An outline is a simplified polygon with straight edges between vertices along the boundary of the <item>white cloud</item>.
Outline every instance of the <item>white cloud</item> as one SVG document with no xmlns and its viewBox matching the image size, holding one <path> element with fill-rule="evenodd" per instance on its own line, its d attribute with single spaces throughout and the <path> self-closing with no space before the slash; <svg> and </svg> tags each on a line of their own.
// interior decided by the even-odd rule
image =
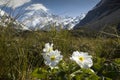
<svg viewBox="0 0 120 80">
<path fill-rule="evenodd" d="M 26 8 L 26 10 L 36 10 L 34 11 L 39 10 L 43 10 L 47 12 L 49 10 L 42 4 L 32 4 L 32 5 Z"/>
<path fill-rule="evenodd" d="M 0 0 L 0 5 L 6 5 L 7 3 L 7 6 L 13 8 L 14 9 L 20 6 L 21 6 L 26 3 L 32 1 L 30 0 Z"/>
</svg>

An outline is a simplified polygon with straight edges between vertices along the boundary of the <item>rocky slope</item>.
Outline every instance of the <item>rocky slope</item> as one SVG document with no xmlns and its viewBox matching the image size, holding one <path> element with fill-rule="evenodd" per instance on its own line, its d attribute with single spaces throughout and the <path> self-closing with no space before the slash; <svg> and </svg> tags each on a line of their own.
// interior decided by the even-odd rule
<svg viewBox="0 0 120 80">
<path fill-rule="evenodd" d="M 120 0 L 102 0 L 90 11 L 89 11 L 84 19 L 80 21 L 80 23 L 76 25 L 74 29 L 77 29 L 81 27 L 82 26 L 86 26 L 88 28 L 95 30 L 101 29 L 103 26 L 108 25 L 118 24 L 120 21 Z"/>
</svg>

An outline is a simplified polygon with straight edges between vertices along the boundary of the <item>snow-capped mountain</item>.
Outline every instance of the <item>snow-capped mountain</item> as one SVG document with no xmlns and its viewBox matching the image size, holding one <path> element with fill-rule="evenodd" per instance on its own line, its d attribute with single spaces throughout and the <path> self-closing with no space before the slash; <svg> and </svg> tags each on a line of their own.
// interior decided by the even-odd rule
<svg viewBox="0 0 120 80">
<path fill-rule="evenodd" d="M 86 16 L 82 14 L 81 16 L 73 17 L 75 18 L 69 17 L 61 17 L 57 15 L 51 14 L 50 12 L 42 10 L 43 9 L 39 9 L 37 10 L 28 10 L 24 15 L 23 14 L 19 20 L 21 22 L 25 25 L 30 29 L 35 30 L 41 29 L 46 30 L 47 28 L 47 30 L 51 29 L 51 26 L 56 28 L 57 29 L 61 29 L 59 28 L 64 29 L 69 29 L 67 30 L 73 29 L 74 26 L 79 23 L 81 19 L 84 19 L 82 18 Z"/>
<path fill-rule="evenodd" d="M 80 16 L 74 17 L 70 17 L 68 16 L 62 17 L 58 15 L 53 14 L 50 12 L 48 11 L 50 10 L 43 5 L 41 4 L 29 4 L 29 6 L 27 5 L 21 9 L 20 10 L 21 10 L 23 11 L 19 11 L 19 9 L 20 8 L 14 9 L 12 10 L 14 10 L 13 15 L 9 14 L 12 15 L 5 19 L 11 18 L 9 19 L 14 19 L 15 17 L 14 23 L 21 24 L 22 28 L 22 29 L 29 30 L 50 30 L 52 28 L 59 29 L 57 30 L 62 29 L 66 29 L 70 30 L 74 28 L 73 27 L 81 21 L 81 18 L 82 20 L 85 16 L 85 14 L 81 14 Z M 9 20 L 6 20 L 1 23 L 11 22 L 10 21 L 12 20 L 7 21 Z M 1 12 L 0 14 L 2 15 L 6 12 L 0 11 Z M 20 16 L 16 18 L 17 17 L 14 15 Z M 9 13 L 10 12 L 8 12 L 7 17 Z M 18 15 L 17 14 L 18 12 Z"/>
<path fill-rule="evenodd" d="M 43 30 L 48 30 L 52 28 L 50 27 L 53 27 L 59 30 L 60 29 L 66 29 L 70 30 L 83 19 L 84 16 L 85 18 L 85 14 L 81 14 L 80 16 L 74 17 L 62 17 L 58 15 L 54 14 L 51 14 L 53 13 L 49 11 L 53 11 L 48 9 L 50 8 L 48 8 L 38 0 L 19 0 L 21 1 L 13 0 L 1 0 L 0 3 L 0 9 L 4 9 L 4 11 L 8 13 L 10 15 L 7 19 L 10 17 L 14 22 L 15 20 L 15 23 L 23 25 L 22 27 L 23 29 L 34 30 L 42 29 Z M 6 20 L 1 23 L 7 22 L 8 23 L 12 20 L 8 20 L 4 19 Z M 2 16 L 3 14 L 3 12 L 0 13 Z"/>
</svg>

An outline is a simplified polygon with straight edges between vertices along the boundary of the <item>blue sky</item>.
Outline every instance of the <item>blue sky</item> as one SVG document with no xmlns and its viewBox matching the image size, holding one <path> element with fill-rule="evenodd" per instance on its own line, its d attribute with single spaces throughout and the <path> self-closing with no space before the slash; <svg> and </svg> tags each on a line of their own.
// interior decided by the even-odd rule
<svg viewBox="0 0 120 80">
<path fill-rule="evenodd" d="M 32 3 L 41 3 L 48 8 L 50 12 L 63 16 L 67 15 L 70 16 L 78 16 L 82 13 L 86 13 L 94 7 L 100 0 L 32 0 Z"/>
<path fill-rule="evenodd" d="M 24 6 L 25 8 L 25 6 L 27 7 L 31 5 L 32 4 L 42 4 L 41 6 L 42 8 L 46 8 L 50 10 L 48 11 L 54 14 L 56 14 L 62 16 L 71 16 L 73 17 L 78 16 L 82 13 L 86 13 L 94 7 L 100 0 L 11 0 L 10 5 L 9 3 L 8 7 L 12 7 L 14 9 L 20 8 Z M 6 2 L 9 0 L 0 0 L 0 5 L 4 5 L 2 4 Z M 39 5 L 38 7 L 40 7 Z"/>
</svg>

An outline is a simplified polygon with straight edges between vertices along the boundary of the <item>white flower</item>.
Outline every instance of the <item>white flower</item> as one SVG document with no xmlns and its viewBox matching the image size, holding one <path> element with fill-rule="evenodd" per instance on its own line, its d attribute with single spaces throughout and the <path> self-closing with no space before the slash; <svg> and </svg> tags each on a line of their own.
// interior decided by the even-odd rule
<svg viewBox="0 0 120 80">
<path fill-rule="evenodd" d="M 51 67 L 51 68 L 55 68 L 60 61 L 61 61 L 63 57 L 64 56 L 60 55 L 60 51 L 56 50 L 55 51 L 51 51 L 48 55 L 45 56 L 43 55 L 45 62 L 45 64 Z"/>
<path fill-rule="evenodd" d="M 70 59 L 75 61 L 81 68 L 90 68 L 93 64 L 93 62 L 91 58 L 93 57 L 87 54 L 89 53 L 80 52 L 76 51 L 74 52 L 73 53 L 71 58 L 70 56 Z"/>
<path fill-rule="evenodd" d="M 45 45 L 45 49 L 44 47 L 43 52 L 48 53 L 52 51 L 53 51 L 53 44 L 47 43 Z"/>
</svg>

